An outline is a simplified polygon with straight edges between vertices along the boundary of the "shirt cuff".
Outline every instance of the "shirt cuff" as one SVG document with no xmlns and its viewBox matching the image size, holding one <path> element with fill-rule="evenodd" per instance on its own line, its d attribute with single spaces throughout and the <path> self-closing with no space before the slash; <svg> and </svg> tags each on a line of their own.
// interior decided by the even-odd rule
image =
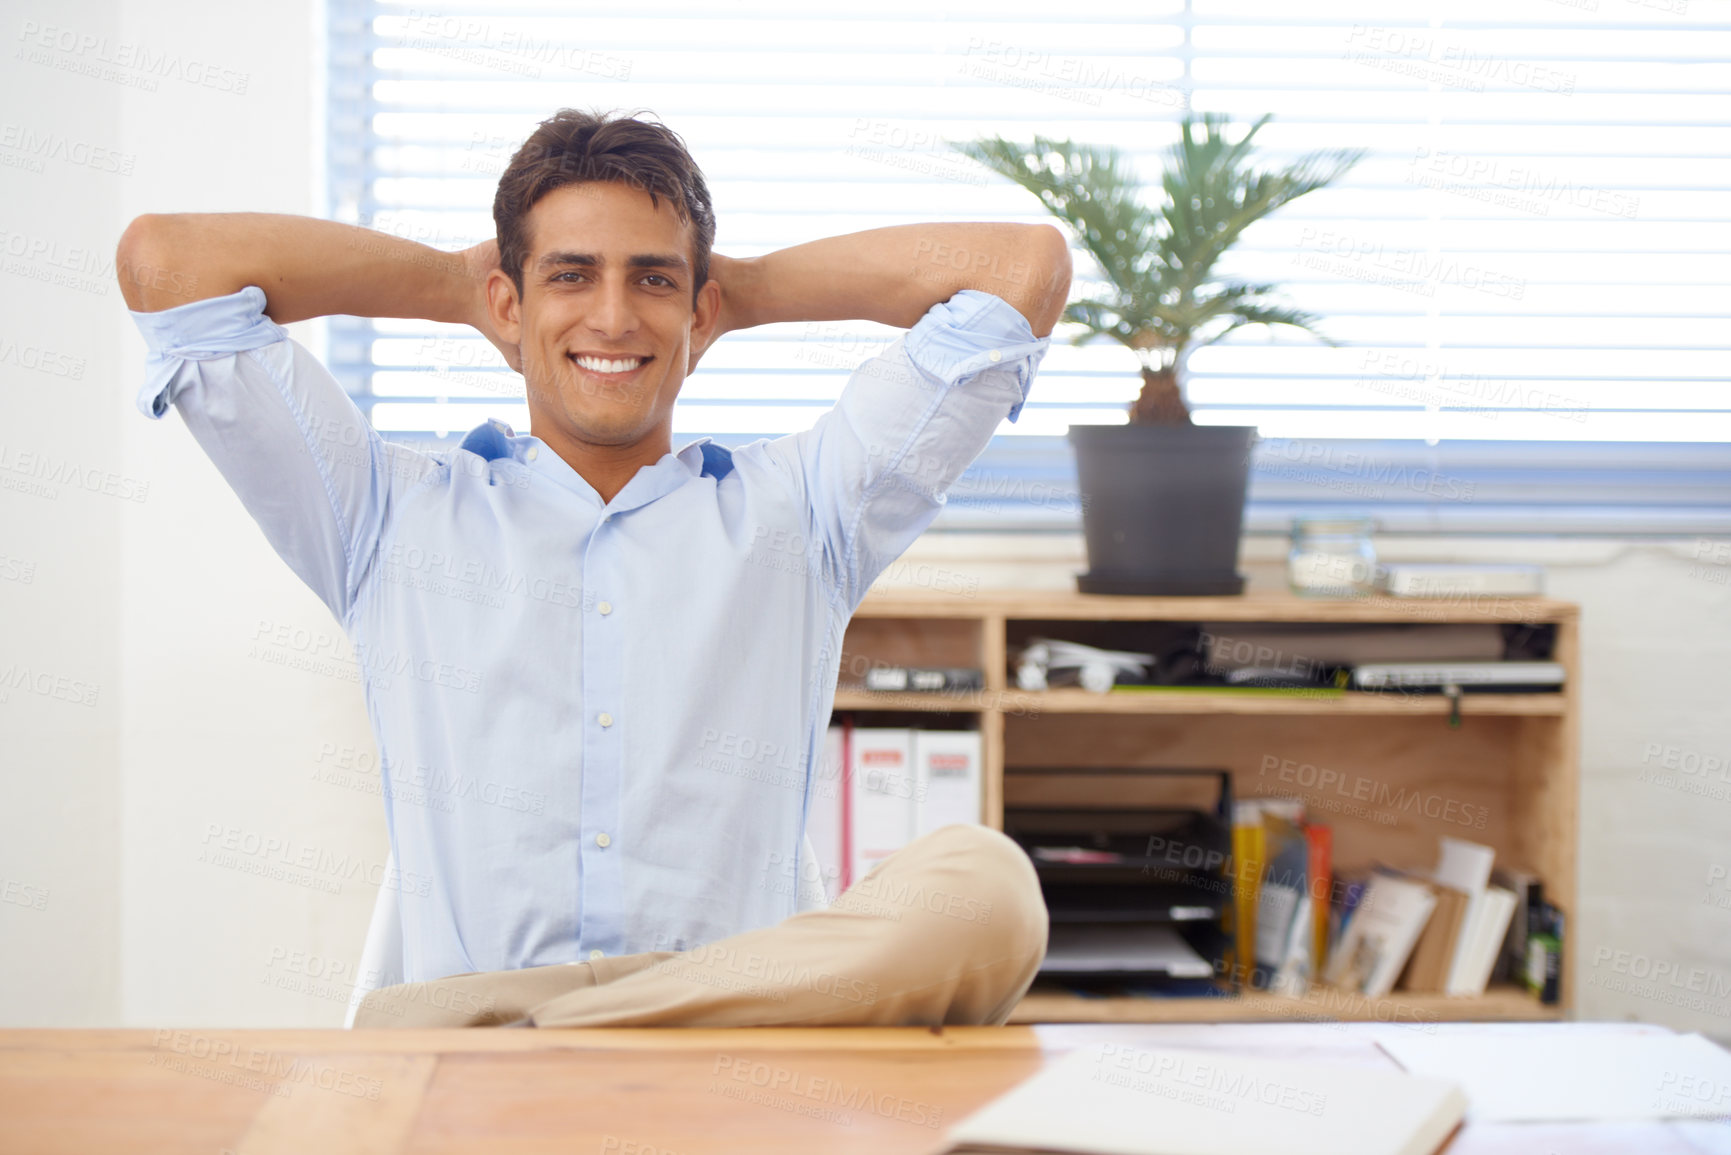
<svg viewBox="0 0 1731 1155">
<path fill-rule="evenodd" d="M 184 361 L 220 358 L 288 339 L 287 331 L 264 315 L 266 296 L 261 287 L 248 286 L 230 295 L 199 300 L 157 312 L 129 311 L 150 350 L 146 363 L 146 379 L 136 398 L 140 410 L 148 417 L 161 418 L 174 400 L 170 386 Z"/>
<path fill-rule="evenodd" d="M 907 335 L 905 349 L 915 365 L 951 386 L 990 368 L 1013 369 L 1018 396 L 1007 416 L 1014 423 L 1024 405 L 1032 379 L 1050 344 L 1050 338 L 1035 338 L 1026 317 L 1003 299 L 984 291 L 966 289 L 956 292 L 948 301 L 935 303 Z"/>
</svg>

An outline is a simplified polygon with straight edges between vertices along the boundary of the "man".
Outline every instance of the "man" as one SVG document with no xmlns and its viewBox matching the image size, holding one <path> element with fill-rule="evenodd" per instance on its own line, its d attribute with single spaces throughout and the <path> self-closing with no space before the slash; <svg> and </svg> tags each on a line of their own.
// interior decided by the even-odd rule
<svg viewBox="0 0 1731 1155">
<path fill-rule="evenodd" d="M 116 257 L 123 292 L 152 351 L 140 408 L 159 418 L 172 403 L 279 552 L 337 616 L 357 651 L 381 762 L 390 842 L 401 876 L 426 882 L 402 892 L 403 984 L 369 994 L 356 1025 L 728 1025 L 1004 1022 L 1045 952 L 1046 915 L 1030 863 L 1004 835 L 983 827 L 948 826 L 893 854 L 828 908 L 797 909 L 787 878 L 814 870 L 804 829 L 847 622 L 873 579 L 919 535 L 1003 418 L 1017 415 L 1069 290 L 1068 245 L 1055 228 L 984 224 L 910 225 L 829 238 L 744 261 L 711 253 L 715 222 L 704 179 L 675 134 L 656 123 L 563 110 L 537 128 L 501 177 L 494 205 L 497 240 L 454 254 L 334 222 L 253 213 L 138 217 Z M 463 323 L 482 332 L 526 378 L 531 435 L 488 421 L 449 453 L 423 453 L 382 441 L 327 371 L 278 326 L 331 313 Z M 672 407 L 690 367 L 722 333 L 766 323 L 860 318 L 912 329 L 853 375 L 836 407 L 804 433 L 727 450 L 704 439 L 671 451 Z M 716 754 L 722 736 L 789 756 L 799 786 Z"/>
</svg>

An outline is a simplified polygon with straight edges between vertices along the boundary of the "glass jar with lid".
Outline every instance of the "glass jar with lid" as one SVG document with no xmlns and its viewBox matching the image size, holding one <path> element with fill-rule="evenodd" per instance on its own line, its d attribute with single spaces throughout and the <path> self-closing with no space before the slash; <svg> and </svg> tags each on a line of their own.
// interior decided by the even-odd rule
<svg viewBox="0 0 1731 1155">
<path fill-rule="evenodd" d="M 1366 596 L 1375 591 L 1376 557 L 1371 539 L 1374 523 L 1370 517 L 1300 517 L 1293 520 L 1292 543 L 1288 558 L 1288 581 L 1290 590 L 1298 596 L 1339 598 Z"/>
</svg>

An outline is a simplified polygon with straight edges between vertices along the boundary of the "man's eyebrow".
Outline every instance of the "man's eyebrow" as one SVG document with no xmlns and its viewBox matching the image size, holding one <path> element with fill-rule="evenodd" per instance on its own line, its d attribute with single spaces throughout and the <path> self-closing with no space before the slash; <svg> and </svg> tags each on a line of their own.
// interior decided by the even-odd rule
<svg viewBox="0 0 1731 1155">
<path fill-rule="evenodd" d="M 562 251 L 555 251 L 546 254 L 537 261 L 537 269 L 543 269 L 566 265 L 593 268 L 605 265 L 605 260 L 599 254 Z M 643 268 L 677 269 L 683 272 L 689 271 L 689 261 L 681 254 L 637 254 L 627 258 L 625 263 L 628 268 L 636 269 Z"/>
</svg>

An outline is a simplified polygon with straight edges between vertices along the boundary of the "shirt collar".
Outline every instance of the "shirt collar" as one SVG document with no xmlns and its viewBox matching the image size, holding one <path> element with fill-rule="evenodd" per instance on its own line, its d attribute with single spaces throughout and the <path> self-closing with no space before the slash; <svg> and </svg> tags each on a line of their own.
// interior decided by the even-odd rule
<svg viewBox="0 0 1731 1155">
<path fill-rule="evenodd" d="M 732 469 L 731 452 L 702 436 L 663 456 L 653 464 L 641 468 L 605 507 L 609 513 L 622 512 L 645 505 L 704 475 L 722 478 Z M 509 458 L 584 498 L 598 509 L 603 505 L 597 491 L 542 440 L 532 435 L 516 435 L 509 424 L 492 417 L 465 436 L 460 448 L 488 460 Z"/>
</svg>

